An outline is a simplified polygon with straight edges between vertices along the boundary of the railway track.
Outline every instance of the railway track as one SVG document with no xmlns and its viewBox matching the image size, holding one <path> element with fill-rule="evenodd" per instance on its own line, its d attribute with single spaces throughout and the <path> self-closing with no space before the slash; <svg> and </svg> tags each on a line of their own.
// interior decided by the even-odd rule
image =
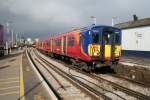
<svg viewBox="0 0 150 100">
<path fill-rule="evenodd" d="M 101 76 L 95 75 L 95 74 L 92 74 L 93 77 L 95 77 L 97 80 L 104 81 L 108 82 L 109 84 L 111 84 L 113 87 L 117 88 L 118 90 L 120 90 L 126 93 L 126 94 L 136 97 L 137 99 L 140 99 L 140 100 L 150 100 L 150 97 L 141 93 L 130 89 L 117 84 L 117 83 L 112 82 L 104 78 L 100 77 Z M 90 74 L 91 75 L 91 74 Z"/>
<path fill-rule="evenodd" d="M 110 84 L 115 88 L 121 91 L 122 91 L 127 94 L 135 97 L 138 99 L 143 100 L 150 100 L 150 97 L 139 92 L 133 90 L 125 87 L 116 83 L 113 82 L 109 80 L 102 77 L 101 76 L 94 73 L 88 73 L 84 72 L 79 69 L 78 71 L 82 73 L 87 75 L 88 76 L 96 79 L 100 81 L 104 81 Z M 133 83 L 137 85 L 144 86 L 145 84 L 140 83 L 129 79 L 123 78 L 123 77 L 112 74 L 108 74 L 110 75 L 114 77 L 115 77 L 126 80 L 127 81 L 131 81 L 129 82 Z"/>
<path fill-rule="evenodd" d="M 113 87 L 117 88 L 117 89 L 122 91 L 125 92 L 125 93 L 135 97 L 138 99 L 145 100 L 150 100 L 150 97 L 138 92 L 132 90 L 124 87 L 115 83 L 112 82 L 106 79 L 100 77 L 100 76 L 93 74 L 86 73 L 82 71 L 78 70 L 79 71 L 82 73 L 86 74 L 88 76 L 96 79 L 101 81 L 105 81 L 112 85 Z M 74 68 L 72 68 L 73 69 L 74 71 Z M 75 70 L 76 70 L 77 69 L 75 69 Z"/>
<path fill-rule="evenodd" d="M 127 94 L 135 97 L 140 100 L 150 100 L 150 97 L 139 92 L 133 90 L 120 85 L 118 85 L 118 84 L 111 81 L 102 77 L 101 76 L 94 73 L 88 73 L 84 72 L 79 69 L 78 68 L 78 72 L 85 74 L 90 77 L 94 78 L 100 81 L 101 83 L 103 81 L 104 83 L 104 81 L 108 83 L 114 87 L 115 88 L 121 91 L 122 91 Z M 145 84 L 139 83 L 135 83 L 137 82 L 133 81 L 123 78 L 124 79 L 130 81 L 135 84 L 143 86 Z M 113 76 L 121 79 L 123 77 L 121 77 L 114 75 L 110 74 Z M 76 68 L 71 68 L 74 70 L 76 70 Z"/>
<path fill-rule="evenodd" d="M 72 84 L 82 91 L 83 92 L 78 92 L 80 93 L 76 96 L 79 96 L 79 94 L 85 93 L 85 94 L 89 96 L 89 94 L 91 98 L 92 96 L 92 99 L 97 100 L 101 99 L 108 100 L 112 100 L 111 98 L 107 96 L 102 93 L 101 93 L 98 91 L 92 88 L 86 84 L 85 84 L 82 82 L 78 80 L 69 74 L 64 72 L 58 68 L 54 65 L 50 63 L 44 59 L 37 55 L 35 56 L 38 56 L 38 59 L 35 60 L 43 66 L 41 67 L 43 67 L 56 79 L 57 78 L 53 75 L 52 75 L 52 71 L 51 73 L 49 69 L 50 68 L 56 72 L 60 75 L 64 77 L 66 79 Z M 61 99 L 64 99 L 64 97 L 60 96 Z M 59 84 L 61 84 L 59 80 L 58 79 L 57 82 L 59 81 Z M 65 86 L 64 88 L 62 84 L 61 87 L 63 87 L 65 90 Z M 57 92 L 57 94 L 61 94 L 59 93 Z M 45 64 L 42 64 L 43 63 Z M 49 67 L 46 67 L 47 66 Z"/>
</svg>

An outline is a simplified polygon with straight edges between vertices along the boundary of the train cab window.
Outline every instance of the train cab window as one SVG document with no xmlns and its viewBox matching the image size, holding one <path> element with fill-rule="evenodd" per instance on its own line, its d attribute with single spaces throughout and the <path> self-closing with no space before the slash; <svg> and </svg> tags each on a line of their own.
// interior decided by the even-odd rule
<svg viewBox="0 0 150 100">
<path fill-rule="evenodd" d="M 92 37 L 93 43 L 99 43 L 99 34 L 92 34 Z"/>
<path fill-rule="evenodd" d="M 115 43 L 117 44 L 121 44 L 120 41 L 121 43 L 120 36 L 119 34 L 116 34 L 115 39 Z"/>
<path fill-rule="evenodd" d="M 104 43 L 106 44 L 110 44 L 110 40 L 109 42 L 110 38 L 110 34 L 105 34 L 103 37 Z"/>
</svg>

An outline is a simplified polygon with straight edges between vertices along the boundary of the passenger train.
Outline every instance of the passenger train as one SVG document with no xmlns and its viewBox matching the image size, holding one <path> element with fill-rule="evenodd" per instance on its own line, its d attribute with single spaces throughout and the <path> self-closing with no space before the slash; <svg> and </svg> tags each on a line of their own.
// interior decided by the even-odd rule
<svg viewBox="0 0 150 100">
<path fill-rule="evenodd" d="M 72 31 L 61 34 L 59 34 L 50 37 L 44 41 L 39 42 L 36 44 L 36 48 L 46 53 L 52 57 L 57 57 L 65 59 L 68 59 L 74 65 L 87 70 L 95 69 L 96 67 L 107 66 L 111 66 L 111 67 L 115 65 L 119 62 L 121 55 L 121 29 L 115 28 L 116 27 L 98 25 L 96 26 L 86 27 L 84 28 L 72 30 Z"/>
</svg>

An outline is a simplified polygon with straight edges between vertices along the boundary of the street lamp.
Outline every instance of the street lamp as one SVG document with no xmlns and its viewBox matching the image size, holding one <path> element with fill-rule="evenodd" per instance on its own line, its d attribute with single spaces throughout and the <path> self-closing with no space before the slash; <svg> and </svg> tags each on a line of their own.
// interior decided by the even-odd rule
<svg viewBox="0 0 150 100">
<path fill-rule="evenodd" d="M 95 16 L 91 16 L 91 17 L 93 20 L 93 25 L 96 25 L 96 17 Z"/>
<path fill-rule="evenodd" d="M 14 36 L 13 38 L 14 34 L 13 36 L 14 32 L 12 28 L 11 32 L 12 38 L 12 47 L 13 49 L 14 41 Z"/>
<path fill-rule="evenodd" d="M 116 25 L 114 24 L 114 20 L 118 18 L 116 17 L 112 17 L 112 26 Z"/>
<path fill-rule="evenodd" d="M 7 33 L 12 36 L 10 36 L 11 45 L 13 48 L 14 39 L 13 35 L 14 36 L 13 34 L 14 32 L 12 28 L 12 23 L 14 22 L 10 21 L 7 21 L 6 23 Z"/>
</svg>

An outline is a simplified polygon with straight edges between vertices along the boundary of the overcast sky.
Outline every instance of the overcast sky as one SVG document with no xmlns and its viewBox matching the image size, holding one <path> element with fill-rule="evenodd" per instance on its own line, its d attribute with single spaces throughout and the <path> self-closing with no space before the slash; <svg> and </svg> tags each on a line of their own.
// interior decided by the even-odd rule
<svg viewBox="0 0 150 100">
<path fill-rule="evenodd" d="M 150 0 L 0 0 L 0 23 L 12 22 L 12 26 L 15 32 L 20 32 L 27 36 L 37 37 L 42 36 L 40 37 L 45 37 L 51 34 L 52 33 L 59 33 L 71 30 L 74 27 L 82 27 L 90 25 L 92 22 L 92 18 L 91 20 L 90 16 L 95 16 L 97 19 L 97 24 L 100 24 L 111 25 L 111 21 L 112 17 L 116 17 L 118 19 L 115 19 L 115 23 L 125 22 L 129 20 L 132 20 L 132 15 L 135 14 L 140 18 L 145 18 L 150 17 Z"/>
</svg>

